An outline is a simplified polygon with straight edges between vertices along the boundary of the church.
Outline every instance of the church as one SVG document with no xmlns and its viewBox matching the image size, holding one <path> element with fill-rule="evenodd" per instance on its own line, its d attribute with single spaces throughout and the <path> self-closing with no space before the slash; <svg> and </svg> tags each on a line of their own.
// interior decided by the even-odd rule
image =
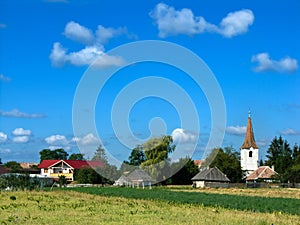
<svg viewBox="0 0 300 225">
<path fill-rule="evenodd" d="M 248 120 L 245 137 L 244 141 L 240 149 L 241 149 L 240 155 L 241 157 L 241 166 L 242 170 L 246 172 L 246 176 L 247 176 L 254 171 L 258 169 L 258 163 L 259 149 L 255 141 L 250 112 L 249 112 L 248 116 Z"/>
</svg>

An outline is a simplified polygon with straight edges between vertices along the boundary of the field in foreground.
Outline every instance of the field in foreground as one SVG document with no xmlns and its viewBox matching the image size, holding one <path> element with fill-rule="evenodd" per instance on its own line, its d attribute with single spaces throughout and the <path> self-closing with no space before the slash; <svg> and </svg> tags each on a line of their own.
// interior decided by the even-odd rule
<svg viewBox="0 0 300 225">
<path fill-rule="evenodd" d="M 46 192 L 0 192 L 0 224 L 86 224 L 262 224 L 299 224 L 300 216 L 280 211 L 268 212 L 255 212 L 247 210 L 241 210 L 225 208 L 221 206 L 206 206 L 203 204 L 197 204 L 185 202 L 154 199 L 152 195 L 160 193 L 165 194 L 172 191 L 164 190 L 153 190 L 106 188 L 86 188 L 85 191 L 93 191 L 93 194 L 83 193 L 72 191 L 58 190 Z M 139 196 L 145 195 L 145 198 L 134 199 L 133 193 L 138 193 Z M 125 197 L 109 196 L 113 193 L 122 193 Z M 131 197 L 127 195 L 123 193 L 131 193 Z M 148 198 L 150 190 L 152 194 Z M 185 194 L 191 194 L 186 191 Z"/>
</svg>

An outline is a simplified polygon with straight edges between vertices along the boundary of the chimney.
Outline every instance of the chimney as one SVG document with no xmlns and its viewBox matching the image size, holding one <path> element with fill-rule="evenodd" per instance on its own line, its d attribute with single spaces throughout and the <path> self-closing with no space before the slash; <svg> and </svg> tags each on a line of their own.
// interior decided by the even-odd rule
<svg viewBox="0 0 300 225">
<path fill-rule="evenodd" d="M 274 172 L 275 170 L 275 168 L 273 164 L 271 168 Z"/>
</svg>

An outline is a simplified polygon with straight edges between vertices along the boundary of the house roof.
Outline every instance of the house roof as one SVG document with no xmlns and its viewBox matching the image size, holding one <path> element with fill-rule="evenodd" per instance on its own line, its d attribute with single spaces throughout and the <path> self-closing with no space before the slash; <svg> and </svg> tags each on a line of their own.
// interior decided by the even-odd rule
<svg viewBox="0 0 300 225">
<path fill-rule="evenodd" d="M 270 179 L 274 176 L 278 174 L 277 172 L 272 169 L 268 166 L 262 166 L 260 167 L 256 170 L 249 174 L 246 179 L 247 181 L 251 180 L 264 179 Z"/>
<path fill-rule="evenodd" d="M 201 165 L 206 161 L 204 160 L 194 160 L 195 165 L 199 167 L 201 167 Z"/>
<path fill-rule="evenodd" d="M 119 179 L 115 181 L 115 183 L 120 184 L 129 183 L 130 181 L 130 179 L 124 175 L 122 175 Z"/>
<path fill-rule="evenodd" d="M 128 175 L 127 178 L 132 181 L 138 181 L 148 182 L 152 182 L 156 181 L 143 170 L 139 169 L 137 169 L 135 170 Z"/>
<path fill-rule="evenodd" d="M 4 166 L 5 165 L 0 165 L 0 175 L 5 174 L 10 172 L 10 169 Z"/>
<path fill-rule="evenodd" d="M 249 112 L 248 118 L 248 122 L 247 126 L 246 133 L 243 145 L 242 144 L 241 149 L 250 149 L 251 147 L 255 149 L 258 149 L 258 147 L 255 141 L 254 134 L 252 126 L 252 122 L 251 119 L 250 114 Z"/>
<path fill-rule="evenodd" d="M 99 161 L 94 161 L 76 160 L 43 160 L 38 167 L 39 168 L 48 168 L 55 165 L 56 164 L 62 161 L 63 162 L 64 162 L 74 169 L 79 169 L 86 166 L 87 167 L 102 167 L 103 165 L 103 163 Z"/>
<path fill-rule="evenodd" d="M 225 174 L 220 171 L 217 167 L 213 167 L 215 168 L 206 168 L 201 171 L 197 174 L 190 180 L 195 181 L 206 181 L 223 182 L 230 182 L 230 181 Z"/>
</svg>

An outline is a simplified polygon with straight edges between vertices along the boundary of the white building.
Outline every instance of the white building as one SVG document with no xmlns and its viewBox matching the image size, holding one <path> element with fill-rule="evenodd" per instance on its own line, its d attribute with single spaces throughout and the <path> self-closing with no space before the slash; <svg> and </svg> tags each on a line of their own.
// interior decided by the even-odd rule
<svg viewBox="0 0 300 225">
<path fill-rule="evenodd" d="M 259 149 L 255 141 L 252 125 L 251 117 L 249 112 L 248 118 L 248 122 L 247 126 L 246 133 L 243 145 L 241 147 L 241 155 L 240 153 L 241 159 L 241 166 L 242 170 L 246 172 L 246 175 L 248 175 L 252 172 L 258 169 L 258 155 Z"/>
</svg>

